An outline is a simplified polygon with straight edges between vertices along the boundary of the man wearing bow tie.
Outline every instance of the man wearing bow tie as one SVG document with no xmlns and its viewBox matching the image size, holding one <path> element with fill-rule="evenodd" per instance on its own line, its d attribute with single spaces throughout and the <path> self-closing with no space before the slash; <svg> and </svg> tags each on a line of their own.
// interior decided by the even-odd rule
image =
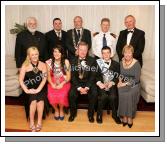
<svg viewBox="0 0 167 144">
<path fill-rule="evenodd" d="M 107 46 L 106 46 L 102 48 L 101 52 L 102 54 L 102 58 L 96 60 L 98 65 L 98 70 L 96 78 L 96 84 L 98 87 L 98 99 L 97 118 L 97 123 L 102 123 L 102 119 L 103 109 L 108 101 L 109 105 L 112 109 L 112 116 L 114 120 L 117 124 L 120 124 L 121 122 L 119 118 L 117 116 L 118 101 L 117 86 L 120 68 L 119 67 L 119 63 L 111 59 L 111 48 Z"/>
<path fill-rule="evenodd" d="M 145 32 L 141 30 L 136 28 L 135 26 L 136 22 L 135 17 L 131 15 L 129 15 L 125 17 L 125 22 L 124 20 L 125 26 L 128 28 L 122 31 L 120 31 L 120 32 L 117 43 L 116 48 L 117 53 L 120 61 L 122 60 L 123 54 L 122 56 L 122 51 L 123 47 L 127 44 L 128 45 L 132 45 L 134 48 L 134 53 L 133 57 L 137 59 L 140 63 L 141 67 L 143 65 L 142 54 L 144 50 L 145 44 Z"/>
<path fill-rule="evenodd" d="M 82 24 L 83 26 L 83 21 L 82 17 L 78 16 L 77 15 L 74 19 L 74 29 L 71 29 L 67 31 L 67 35 L 66 44 L 68 52 L 68 58 L 70 61 L 71 63 L 71 60 L 77 56 L 78 56 L 78 44 L 82 41 L 87 43 L 88 45 L 89 50 L 91 47 L 91 34 L 89 30 L 84 28 L 83 28 Z"/>
<path fill-rule="evenodd" d="M 78 96 L 83 96 L 87 95 L 88 97 L 89 104 L 88 109 L 88 116 L 89 122 L 94 122 L 94 116 L 93 118 L 94 112 L 94 107 L 96 102 L 97 96 L 97 91 L 95 82 L 96 68 L 96 63 L 95 59 L 89 56 L 87 56 L 88 52 L 88 45 L 84 42 L 80 42 L 78 46 L 78 56 L 73 59 L 71 63 L 71 79 L 72 87 L 70 91 L 69 97 L 70 107 L 70 113 L 69 122 L 72 122 L 75 118 L 77 114 L 77 102 Z"/>
<path fill-rule="evenodd" d="M 60 45 L 63 49 L 64 56 L 66 59 L 67 55 L 67 49 L 65 44 L 66 40 L 66 33 L 63 29 L 62 31 L 62 22 L 60 18 L 54 18 L 53 21 L 53 30 L 50 31 L 45 34 L 46 36 L 47 44 L 48 48 L 49 58 L 53 55 L 53 48 L 58 45 Z"/>
</svg>

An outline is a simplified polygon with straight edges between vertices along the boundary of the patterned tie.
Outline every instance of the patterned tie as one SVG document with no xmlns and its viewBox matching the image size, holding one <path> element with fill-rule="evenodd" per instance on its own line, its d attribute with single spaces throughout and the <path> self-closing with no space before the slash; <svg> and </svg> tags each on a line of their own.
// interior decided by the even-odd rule
<svg viewBox="0 0 167 144">
<path fill-rule="evenodd" d="M 78 40 L 80 37 L 80 30 L 77 30 L 78 34 Z"/>
<path fill-rule="evenodd" d="M 60 32 L 57 32 L 57 33 L 59 40 L 61 39 L 60 34 Z"/>
<path fill-rule="evenodd" d="M 103 40 L 103 47 L 107 46 L 107 41 L 104 33 Z"/>
</svg>

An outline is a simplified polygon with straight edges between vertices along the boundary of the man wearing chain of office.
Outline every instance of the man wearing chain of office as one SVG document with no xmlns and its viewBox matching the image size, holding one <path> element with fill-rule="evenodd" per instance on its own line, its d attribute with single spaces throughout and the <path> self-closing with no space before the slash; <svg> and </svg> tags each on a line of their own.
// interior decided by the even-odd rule
<svg viewBox="0 0 167 144">
<path fill-rule="evenodd" d="M 84 42 L 80 42 L 78 46 L 78 56 L 76 57 L 72 60 L 71 69 L 71 83 L 72 85 L 69 96 L 70 108 L 70 113 L 69 122 L 75 121 L 74 120 L 77 114 L 77 102 L 78 96 L 82 96 L 83 98 L 86 94 L 88 97 L 88 118 L 89 122 L 94 122 L 94 116 L 93 118 L 95 104 L 97 100 L 97 90 L 95 76 L 96 78 L 96 73 L 97 65 L 95 59 L 89 56 L 88 55 L 88 44 Z"/>
</svg>

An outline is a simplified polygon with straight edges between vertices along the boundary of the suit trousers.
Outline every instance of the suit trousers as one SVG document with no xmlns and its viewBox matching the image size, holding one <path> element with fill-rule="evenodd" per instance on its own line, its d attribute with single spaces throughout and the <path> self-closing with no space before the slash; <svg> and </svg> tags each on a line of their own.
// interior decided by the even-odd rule
<svg viewBox="0 0 167 144">
<path fill-rule="evenodd" d="M 71 90 L 70 91 L 69 97 L 70 109 L 70 114 L 75 116 L 77 113 L 77 102 L 78 96 L 84 96 L 86 95 L 81 95 L 77 89 L 76 86 L 72 86 Z M 97 90 L 96 86 L 92 86 L 89 90 L 87 95 L 88 97 L 88 116 L 93 116 L 94 114 L 95 105 L 97 100 Z"/>
<path fill-rule="evenodd" d="M 112 116 L 115 117 L 117 116 L 118 102 L 118 94 L 117 89 L 114 85 L 113 87 L 108 90 L 110 91 L 106 91 L 102 89 L 98 89 L 98 102 L 97 115 L 102 115 L 103 111 L 103 109 L 108 102 L 109 104 L 109 105 L 112 109 Z"/>
</svg>

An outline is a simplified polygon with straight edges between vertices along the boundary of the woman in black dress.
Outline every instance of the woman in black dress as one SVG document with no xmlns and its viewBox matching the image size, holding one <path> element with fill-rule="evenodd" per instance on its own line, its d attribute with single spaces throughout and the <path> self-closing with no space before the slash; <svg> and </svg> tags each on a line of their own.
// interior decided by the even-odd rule
<svg viewBox="0 0 167 144">
<path fill-rule="evenodd" d="M 40 131 L 42 127 L 42 119 L 44 108 L 44 101 L 46 100 L 47 94 L 47 90 L 45 86 L 46 81 L 47 77 L 47 71 L 45 63 L 39 61 L 39 52 L 37 48 L 35 47 L 29 47 L 27 51 L 27 57 L 21 68 L 19 77 L 19 81 L 22 88 L 25 93 L 25 107 L 27 119 L 29 116 L 30 124 L 30 128 L 33 132 L 36 131 Z M 37 116 L 38 118 L 36 127 L 35 124 L 34 120 L 36 109 L 37 111 Z"/>
</svg>

